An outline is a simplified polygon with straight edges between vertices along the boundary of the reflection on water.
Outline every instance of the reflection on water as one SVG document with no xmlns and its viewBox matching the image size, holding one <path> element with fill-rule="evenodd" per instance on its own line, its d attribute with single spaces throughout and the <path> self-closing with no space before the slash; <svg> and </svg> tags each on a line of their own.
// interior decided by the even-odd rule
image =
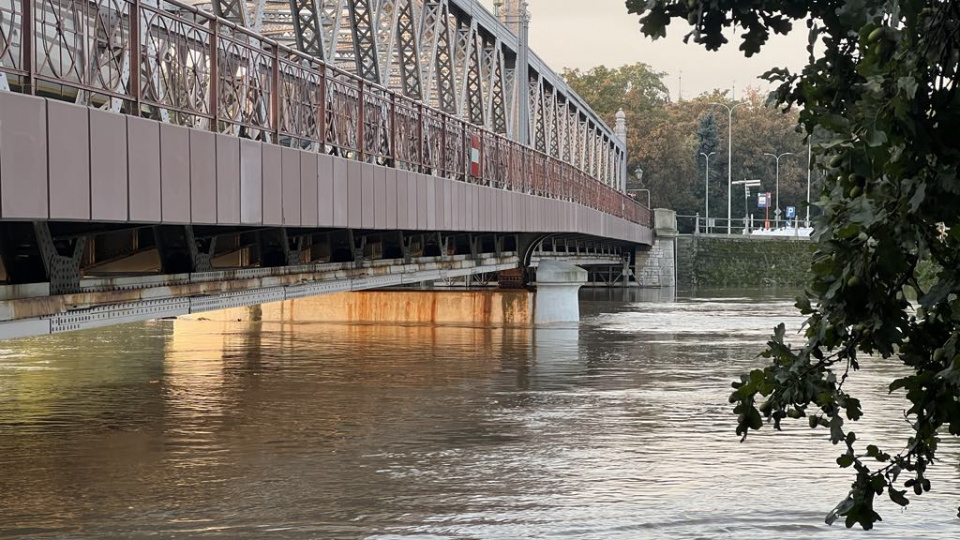
<svg viewBox="0 0 960 540">
<path fill-rule="evenodd" d="M 836 538 L 853 533 L 822 525 L 823 515 L 845 494 L 850 476 L 832 464 L 838 451 L 819 433 L 798 425 L 778 434 L 764 432 L 739 445 L 726 399 L 734 376 L 760 362 L 755 356 L 777 320 L 799 328 L 788 295 L 737 293 L 675 300 L 671 292 L 614 289 L 584 292 L 582 325 L 547 329 L 161 321 L 4 343 L 0 352 L 0 538 L 51 538 L 521 538 L 555 536 L 582 538 Z M 950 445 L 934 476 L 936 494 L 916 499 L 904 512 L 882 502 L 887 518 L 871 538 L 956 538 L 957 448 Z M 895 363 L 873 362 L 853 381 L 868 414 L 857 432 L 870 441 L 897 441 L 903 434 L 900 398 L 886 395 L 885 384 L 898 372 Z"/>
</svg>

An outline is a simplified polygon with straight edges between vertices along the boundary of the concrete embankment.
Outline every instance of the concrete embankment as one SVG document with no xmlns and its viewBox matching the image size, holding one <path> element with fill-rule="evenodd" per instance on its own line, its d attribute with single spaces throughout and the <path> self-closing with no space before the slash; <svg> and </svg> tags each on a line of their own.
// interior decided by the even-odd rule
<svg viewBox="0 0 960 540">
<path fill-rule="evenodd" d="M 708 235 L 684 235 L 677 238 L 677 274 L 679 287 L 801 287 L 807 284 L 812 256 L 812 242 L 806 238 L 786 237 L 755 237 Z"/>
</svg>

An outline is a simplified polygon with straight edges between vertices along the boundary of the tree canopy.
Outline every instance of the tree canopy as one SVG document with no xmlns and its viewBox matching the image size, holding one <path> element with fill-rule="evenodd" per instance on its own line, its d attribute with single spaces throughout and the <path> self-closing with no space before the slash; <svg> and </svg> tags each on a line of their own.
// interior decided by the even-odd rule
<svg viewBox="0 0 960 540">
<path fill-rule="evenodd" d="M 713 50 L 725 45 L 736 28 L 741 50 L 749 57 L 765 45 L 771 33 L 785 34 L 801 23 L 809 36 L 809 61 L 799 74 L 777 67 L 764 76 L 780 85 L 772 98 L 779 107 L 796 109 L 806 132 L 819 134 L 815 150 L 826 174 L 818 205 L 822 211 L 815 224 L 815 250 L 810 287 L 796 305 L 807 316 L 802 347 L 788 345 L 783 325 L 777 328 L 764 353 L 768 365 L 740 377 L 730 398 L 738 418 L 737 433 L 743 436 L 764 425 L 764 418 L 778 428 L 783 420 L 807 417 L 811 427 L 827 428 L 832 441 L 844 449 L 836 463 L 854 472 L 850 493 L 827 517 L 828 524 L 842 517 L 847 525 L 870 529 L 881 519 L 875 504 L 882 494 L 901 507 L 932 488 L 926 469 L 935 463 L 940 437 L 960 435 L 960 211 L 960 129 L 960 65 L 960 1 L 876 0 L 754 0 L 626 0 L 628 10 L 639 15 L 643 33 L 654 38 L 664 36 L 669 24 L 678 19 L 691 29 L 687 39 Z M 883 448 L 859 441 L 849 424 L 862 416 L 860 401 L 846 391 L 845 383 L 862 364 L 896 357 L 912 374 L 890 382 L 890 392 L 903 392 L 907 405 L 905 416 L 910 433 L 902 448 Z M 921 282 L 921 266 L 929 261 L 935 269 L 930 285 Z"/>
<path fill-rule="evenodd" d="M 712 122 L 711 149 L 705 153 L 716 152 L 710 159 L 709 189 L 711 216 L 726 218 L 727 188 L 728 114 L 714 103 L 733 104 L 725 94 L 717 91 L 679 102 L 670 101 L 663 79 L 664 75 L 643 64 L 634 64 L 615 69 L 602 66 L 587 71 L 567 70 L 562 74 L 568 83 L 606 121 L 612 124 L 616 111 L 622 107 L 627 117 L 628 188 L 650 188 L 653 206 L 672 208 L 685 217 L 704 212 L 704 175 L 706 162 L 700 154 L 703 149 L 700 134 L 703 122 Z M 765 105 L 766 97 L 749 88 L 744 97 L 751 106 L 738 108 L 733 117 L 733 180 L 745 178 L 762 179 L 764 190 L 774 192 L 776 188 L 776 162 L 763 154 L 790 152 L 796 155 L 781 160 L 780 183 L 780 207 L 793 206 L 802 207 L 806 200 L 806 147 L 802 135 L 796 131 L 798 120 L 796 112 L 783 112 Z M 745 209 L 742 191 L 736 191 L 732 197 L 734 219 L 739 219 L 749 211 L 759 212 L 755 208 Z M 643 185 L 638 184 L 634 172 L 643 169 Z M 692 219 L 680 222 L 681 227 L 693 227 Z"/>
</svg>

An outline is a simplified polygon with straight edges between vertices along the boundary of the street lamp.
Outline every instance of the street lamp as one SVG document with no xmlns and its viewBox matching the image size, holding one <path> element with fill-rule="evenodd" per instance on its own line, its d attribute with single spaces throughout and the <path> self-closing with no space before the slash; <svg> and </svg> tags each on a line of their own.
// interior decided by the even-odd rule
<svg viewBox="0 0 960 540">
<path fill-rule="evenodd" d="M 753 179 L 749 180 L 745 179 L 740 181 L 732 182 L 732 185 L 744 185 L 745 205 L 744 230 L 744 234 L 748 234 L 749 230 L 749 205 L 750 187 L 759 187 L 761 184 L 761 180 L 757 179 Z"/>
<path fill-rule="evenodd" d="M 732 195 L 732 114 L 735 109 L 742 105 L 748 105 L 748 102 L 739 102 L 731 107 L 724 103 L 714 102 L 709 105 L 721 106 L 728 110 L 728 209 L 727 218 L 728 222 L 727 233 L 729 236 L 732 232 L 731 221 Z"/>
<path fill-rule="evenodd" d="M 706 227 L 705 225 L 706 234 L 709 234 L 709 193 L 708 189 L 709 169 L 709 159 L 717 152 L 711 152 L 708 154 L 700 151 L 700 155 L 704 156 L 706 161 L 705 184 L 705 219 Z"/>
<path fill-rule="evenodd" d="M 808 139 L 808 170 L 807 181 L 806 214 L 805 227 L 810 228 L 810 203 L 812 160 L 812 134 Z"/>
<path fill-rule="evenodd" d="M 775 207 L 775 228 L 779 229 L 779 217 L 781 213 L 779 205 L 779 162 L 781 158 L 790 155 L 796 155 L 791 152 L 786 152 L 779 155 L 771 153 L 764 153 L 765 156 L 775 157 L 776 161 L 776 184 Z"/>
<path fill-rule="evenodd" d="M 638 192 L 646 192 L 647 196 L 647 208 L 650 209 L 651 205 L 651 193 L 649 189 L 643 188 L 636 188 L 634 189 L 626 190 L 630 193 L 635 195 Z M 637 167 L 635 171 L 635 175 L 638 181 L 638 183 L 642 183 L 643 172 L 643 168 Z"/>
</svg>

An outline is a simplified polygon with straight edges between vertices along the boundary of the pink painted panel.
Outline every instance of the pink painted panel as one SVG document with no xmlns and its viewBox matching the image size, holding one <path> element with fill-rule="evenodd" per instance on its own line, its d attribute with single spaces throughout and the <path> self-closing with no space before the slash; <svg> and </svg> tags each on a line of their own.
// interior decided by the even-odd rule
<svg viewBox="0 0 960 540">
<path fill-rule="evenodd" d="M 375 218 L 374 228 L 381 230 L 387 228 L 387 215 L 386 168 L 378 166 L 374 166 L 374 197 L 375 205 L 374 220 Z"/>
<path fill-rule="evenodd" d="M 128 217 L 128 190 L 127 123 L 124 115 L 89 108 L 90 133 L 89 138 L 90 144 L 91 218 L 100 221 L 125 221 Z"/>
<path fill-rule="evenodd" d="M 448 219 L 451 213 L 447 211 L 446 202 L 446 194 L 449 189 L 450 180 L 445 179 L 438 179 L 435 183 L 435 195 L 434 200 L 436 227 L 439 230 L 450 230 Z"/>
<path fill-rule="evenodd" d="M 496 195 L 493 190 L 487 187 L 480 187 L 480 229 L 491 232 L 499 230 L 497 226 L 497 221 L 494 217 L 495 202 L 494 198 Z"/>
<path fill-rule="evenodd" d="M 477 231 L 482 230 L 480 226 L 480 186 L 474 184 L 470 184 L 471 200 L 471 207 L 472 223 L 471 230 Z"/>
<path fill-rule="evenodd" d="M 159 222 L 161 218 L 160 144 L 159 122 L 128 116 L 127 120 L 128 142 L 129 184 L 129 220 L 135 222 Z"/>
<path fill-rule="evenodd" d="M 468 213 L 469 201 L 469 193 L 468 184 L 458 183 L 461 192 L 459 206 L 458 204 L 460 219 L 460 225 L 459 230 L 464 231 L 469 230 L 470 221 L 470 217 Z"/>
<path fill-rule="evenodd" d="M 363 175 L 361 163 L 356 161 L 349 161 L 348 166 L 348 204 L 349 208 L 348 213 L 348 226 L 355 229 L 363 227 Z"/>
<path fill-rule="evenodd" d="M 263 225 L 283 226 L 282 183 L 281 172 L 282 168 L 281 149 L 277 146 L 265 143 L 262 147 L 262 176 L 263 186 L 262 190 L 263 220 Z"/>
<path fill-rule="evenodd" d="M 332 226 L 334 222 L 334 198 L 333 194 L 334 178 L 334 162 L 331 156 L 319 154 L 318 157 L 318 225 L 322 227 Z"/>
<path fill-rule="evenodd" d="M 373 229 L 375 226 L 375 178 L 374 165 L 363 163 L 361 165 L 361 227 L 365 229 Z"/>
<path fill-rule="evenodd" d="M 7 92 L 0 92 L 0 215 L 4 218 L 35 218 L 44 219 L 48 217 L 48 203 L 47 120 L 45 99 Z"/>
<path fill-rule="evenodd" d="M 464 213 L 465 219 L 465 230 L 470 231 L 475 231 L 476 229 L 475 221 L 476 217 L 476 205 L 475 186 L 471 184 L 464 184 L 465 196 L 465 209 Z"/>
<path fill-rule="evenodd" d="M 160 124 L 161 175 L 161 218 L 163 222 L 186 224 L 191 221 L 190 152 L 190 136 L 188 128 L 169 124 Z"/>
<path fill-rule="evenodd" d="M 493 201 L 493 208 L 491 212 L 494 217 L 500 225 L 497 230 L 509 232 L 516 232 L 516 226 L 513 217 L 511 202 L 516 198 L 512 194 L 497 190 L 496 195 Z"/>
<path fill-rule="evenodd" d="M 410 214 L 409 179 L 409 172 L 402 170 L 396 170 L 397 186 L 398 229 L 407 229 L 411 228 L 410 224 L 411 220 Z M 415 223 L 415 212 L 413 219 Z"/>
<path fill-rule="evenodd" d="M 217 220 L 216 150 L 216 138 L 214 133 L 197 130 L 190 130 L 190 208 L 192 222 L 202 224 L 215 224 Z"/>
<path fill-rule="evenodd" d="M 264 172 L 263 161 L 263 144 L 257 141 L 241 139 L 240 146 L 240 217 L 243 224 L 257 225 L 264 223 L 263 214 L 263 176 Z"/>
<path fill-rule="evenodd" d="M 333 159 L 333 203 L 334 226 L 339 227 L 349 227 L 349 195 L 350 173 L 350 161 L 339 157 L 334 157 Z"/>
<path fill-rule="evenodd" d="M 419 220 L 418 215 L 418 173 L 408 171 L 406 175 L 407 177 L 407 229 L 413 230 L 417 229 Z"/>
<path fill-rule="evenodd" d="M 417 218 L 416 226 L 418 230 L 426 230 L 429 218 L 427 209 L 428 201 L 427 193 L 428 185 L 428 181 L 426 175 L 422 174 L 416 174 L 416 190 L 417 196 L 416 200 Z"/>
<path fill-rule="evenodd" d="M 86 220 L 90 218 L 90 143 L 89 108 L 58 101 L 47 101 L 47 112 L 51 128 L 48 133 L 49 157 L 50 213 L 51 219 Z"/>
<path fill-rule="evenodd" d="M 232 136 L 216 134 L 217 189 L 217 206 L 218 224 L 240 224 L 240 139 Z"/>
<path fill-rule="evenodd" d="M 384 168 L 385 178 L 385 192 L 386 218 L 385 228 L 392 230 L 397 229 L 399 220 L 398 216 L 399 200 L 397 173 L 397 169 L 388 168 Z"/>
<path fill-rule="evenodd" d="M 292 148 L 282 147 L 281 152 L 282 203 L 283 211 L 283 225 L 297 227 L 301 225 L 300 204 L 301 175 L 300 168 L 300 150 Z"/>
<path fill-rule="evenodd" d="M 301 178 L 300 193 L 300 201 L 301 223 L 303 227 L 314 227 L 318 226 L 318 156 L 315 152 L 300 151 L 300 174 Z"/>
<path fill-rule="evenodd" d="M 434 231 L 437 227 L 436 213 L 437 188 L 436 186 L 438 182 L 447 181 L 429 175 L 425 175 L 426 184 L 425 195 L 426 204 L 427 222 L 426 226 L 427 230 Z"/>
<path fill-rule="evenodd" d="M 450 229 L 454 231 L 461 231 L 462 227 L 461 223 L 462 217 L 462 212 L 460 203 L 461 193 L 461 183 L 452 180 L 448 185 L 450 193 L 449 197 Z"/>
</svg>

